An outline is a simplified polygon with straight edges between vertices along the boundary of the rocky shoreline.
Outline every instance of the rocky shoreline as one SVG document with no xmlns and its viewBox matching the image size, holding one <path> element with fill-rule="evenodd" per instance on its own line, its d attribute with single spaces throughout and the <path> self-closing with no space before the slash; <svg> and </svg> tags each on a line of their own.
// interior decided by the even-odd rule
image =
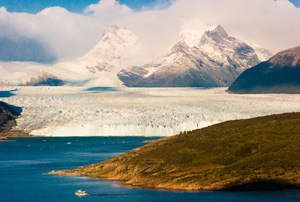
<svg viewBox="0 0 300 202">
<path fill-rule="evenodd" d="M 33 137 L 27 133 L 26 133 L 22 131 L 11 131 L 9 132 L 0 132 L 0 142 L 9 141 L 8 138 L 23 137 Z"/>
</svg>

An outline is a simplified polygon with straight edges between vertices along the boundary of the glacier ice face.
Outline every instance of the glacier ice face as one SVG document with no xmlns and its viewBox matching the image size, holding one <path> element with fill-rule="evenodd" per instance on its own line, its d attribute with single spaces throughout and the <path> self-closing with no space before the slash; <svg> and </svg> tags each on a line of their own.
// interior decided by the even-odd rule
<svg viewBox="0 0 300 202">
<path fill-rule="evenodd" d="M 226 88 L 203 89 L 199 88 L 124 88 L 117 91 L 87 91 L 82 87 L 17 87 L 17 91 L 14 91 L 15 96 L 6 98 L 0 98 L 0 100 L 10 104 L 22 107 L 23 111 L 21 116 L 17 120 L 18 129 L 25 130 L 33 135 L 52 136 L 168 136 L 177 134 L 181 131 L 186 131 L 204 127 L 217 123 L 229 120 L 248 118 L 279 113 L 300 111 L 300 95 L 271 94 L 265 95 L 239 95 L 226 93 Z M 0 90 L 14 90 L 15 87 L 0 87 Z"/>
<path fill-rule="evenodd" d="M 31 134 L 33 135 L 42 136 L 46 134 L 51 134 L 51 136 L 111 136 L 156 136 L 160 137 L 165 136 L 170 136 L 175 134 L 179 134 L 182 131 L 187 131 L 192 130 L 211 125 L 213 123 L 207 123 L 204 121 L 198 124 L 191 121 L 189 122 L 183 122 L 178 125 L 170 126 L 140 125 L 141 124 L 135 125 L 134 124 L 128 125 L 100 125 L 87 123 L 78 125 L 74 125 L 70 124 L 64 126 L 60 126 L 53 128 L 53 127 L 42 129 L 35 130 Z"/>
</svg>

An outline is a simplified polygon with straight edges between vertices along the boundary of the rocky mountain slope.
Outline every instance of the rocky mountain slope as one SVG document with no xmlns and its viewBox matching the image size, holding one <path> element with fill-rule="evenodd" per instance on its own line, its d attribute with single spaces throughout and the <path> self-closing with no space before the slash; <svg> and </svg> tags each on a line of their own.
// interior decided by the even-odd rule
<svg viewBox="0 0 300 202">
<path fill-rule="evenodd" d="M 209 30 L 198 36 L 190 32 L 183 32 L 179 38 L 179 42 L 173 46 L 169 52 L 165 55 L 157 58 L 152 62 L 143 66 L 135 66 L 122 70 L 118 75 L 120 80 L 124 82 L 126 86 L 135 87 L 200 87 L 223 86 L 229 86 L 237 77 L 241 73 L 246 69 L 254 65 L 258 64 L 260 60 L 254 49 L 245 43 L 233 37 L 229 36 L 222 26 L 218 25 L 211 30 Z M 268 58 L 271 54 L 265 49 L 256 50 L 262 59 Z"/>
<path fill-rule="evenodd" d="M 70 171 L 53 171 L 48 174 L 77 175 L 85 175 L 94 178 L 99 178 L 109 180 L 121 180 L 128 186 L 161 189 L 204 190 L 260 190 L 294 188 L 299 188 L 300 184 L 300 177 L 299 172 L 300 166 L 300 113 L 290 113 L 288 114 L 274 115 L 242 120 L 230 121 L 193 131 L 185 132 L 179 135 L 157 140 L 152 143 L 115 157 L 107 161 L 97 164 L 90 165 Z"/>
<path fill-rule="evenodd" d="M 16 125 L 15 119 L 20 115 L 20 114 L 15 111 L 12 107 L 7 104 L 3 102 L 0 102 L 0 132 L 6 132 L 10 131 L 12 127 Z"/>
<path fill-rule="evenodd" d="M 0 102 L 0 141 L 5 138 L 8 137 L 24 136 L 28 136 L 28 135 L 20 131 L 17 131 L 11 132 L 11 130 L 15 125 L 16 127 L 16 123 L 15 119 L 21 114 L 17 111 L 21 110 L 18 108 L 16 108 L 7 104 L 4 102 Z"/>
<path fill-rule="evenodd" d="M 229 88 L 229 92 L 240 93 L 300 93 L 300 46 L 293 48 L 282 51 L 277 54 L 269 60 L 261 63 L 254 67 L 243 72 Z"/>
</svg>

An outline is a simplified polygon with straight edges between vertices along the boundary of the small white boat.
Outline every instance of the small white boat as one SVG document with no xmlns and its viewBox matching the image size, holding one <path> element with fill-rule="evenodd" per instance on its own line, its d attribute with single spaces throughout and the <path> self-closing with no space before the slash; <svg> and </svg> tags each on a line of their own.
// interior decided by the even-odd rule
<svg viewBox="0 0 300 202">
<path fill-rule="evenodd" d="M 89 194 L 85 191 L 77 190 L 75 193 L 75 195 L 80 196 L 85 196 Z"/>
</svg>

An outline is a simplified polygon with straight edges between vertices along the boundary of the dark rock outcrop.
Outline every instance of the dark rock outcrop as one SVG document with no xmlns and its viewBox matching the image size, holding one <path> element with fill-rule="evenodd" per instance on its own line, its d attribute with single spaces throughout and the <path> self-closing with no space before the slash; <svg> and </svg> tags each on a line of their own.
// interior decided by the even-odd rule
<svg viewBox="0 0 300 202">
<path fill-rule="evenodd" d="M 66 82 L 58 78 L 57 77 L 50 74 L 45 74 L 45 73 L 41 76 L 36 77 L 38 78 L 31 78 L 30 81 L 26 82 L 25 84 L 21 84 L 21 85 L 30 86 L 62 86 L 66 84 Z"/>
<path fill-rule="evenodd" d="M 16 126 L 16 122 L 15 120 L 20 114 L 21 113 L 16 111 L 19 111 L 14 108 L 14 107 L 7 104 L 3 102 L 0 102 L 0 132 L 9 132 L 12 128 L 12 127 Z"/>
<path fill-rule="evenodd" d="M 16 130 L 12 130 L 12 128 L 16 126 L 16 120 L 20 114 L 21 114 L 22 110 L 20 107 L 16 107 L 11 105 L 9 105 L 3 102 L 0 102 L 0 142 L 10 137 L 29 137 L 30 135 L 22 131 Z"/>
</svg>

